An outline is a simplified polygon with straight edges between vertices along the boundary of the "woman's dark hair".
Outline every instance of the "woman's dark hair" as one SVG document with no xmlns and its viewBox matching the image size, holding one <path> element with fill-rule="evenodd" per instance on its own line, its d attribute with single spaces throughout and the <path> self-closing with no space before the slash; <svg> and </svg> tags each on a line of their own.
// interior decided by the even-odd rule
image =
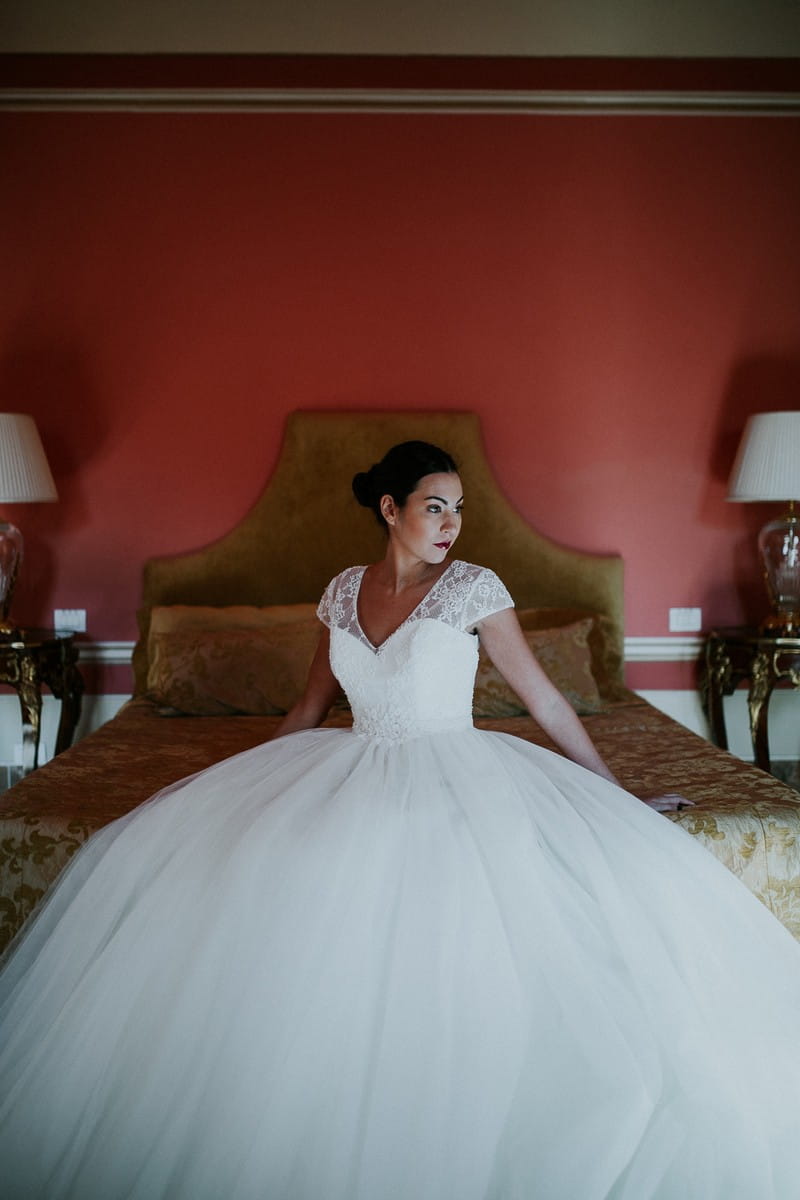
<svg viewBox="0 0 800 1200">
<path fill-rule="evenodd" d="M 385 527 L 386 523 L 380 509 L 380 500 L 385 495 L 389 495 L 401 509 L 424 476 L 432 474 L 457 472 L 456 463 L 447 452 L 434 445 L 421 441 L 408 441 L 396 445 L 390 449 L 381 461 L 373 465 L 368 471 L 356 473 L 352 482 L 353 493 L 360 504 L 371 509 L 379 523 Z"/>
</svg>

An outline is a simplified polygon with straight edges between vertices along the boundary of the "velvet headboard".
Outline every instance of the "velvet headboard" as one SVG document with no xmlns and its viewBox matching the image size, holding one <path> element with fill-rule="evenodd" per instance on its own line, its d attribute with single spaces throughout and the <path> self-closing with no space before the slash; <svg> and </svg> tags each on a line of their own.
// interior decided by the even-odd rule
<svg viewBox="0 0 800 1200">
<path fill-rule="evenodd" d="M 533 530 L 504 498 L 485 458 L 478 420 L 474 414 L 451 412 L 356 413 L 296 412 L 288 418 L 280 459 L 266 488 L 244 519 L 224 537 L 199 551 L 147 561 L 144 570 L 142 607 L 139 613 L 140 636 L 133 659 L 137 693 L 146 691 L 148 634 L 151 608 L 156 605 L 265 605 L 317 601 L 328 581 L 345 566 L 372 561 L 383 555 L 383 535 L 371 514 L 357 505 L 350 488 L 352 476 L 380 458 L 395 442 L 418 438 L 443 446 L 458 462 L 466 496 L 465 521 L 456 549 L 457 557 L 494 568 L 509 588 L 518 607 L 573 607 L 606 614 L 615 644 L 618 674 L 621 683 L 623 630 L 621 557 L 589 555 L 562 547 Z"/>
</svg>

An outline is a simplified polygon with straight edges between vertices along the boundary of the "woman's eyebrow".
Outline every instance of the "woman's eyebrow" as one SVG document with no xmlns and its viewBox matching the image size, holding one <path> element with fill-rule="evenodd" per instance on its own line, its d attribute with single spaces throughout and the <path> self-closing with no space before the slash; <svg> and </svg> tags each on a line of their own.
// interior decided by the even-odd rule
<svg viewBox="0 0 800 1200">
<path fill-rule="evenodd" d="M 427 501 L 432 500 L 436 500 L 443 504 L 447 507 L 448 501 L 438 496 L 429 496 L 424 499 Z M 455 503 L 458 504 L 463 503 L 463 496 Z"/>
</svg>

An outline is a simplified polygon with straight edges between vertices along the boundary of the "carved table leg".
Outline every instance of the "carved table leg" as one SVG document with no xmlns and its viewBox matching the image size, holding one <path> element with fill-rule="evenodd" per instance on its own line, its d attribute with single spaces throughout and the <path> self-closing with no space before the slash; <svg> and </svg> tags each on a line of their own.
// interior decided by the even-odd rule
<svg viewBox="0 0 800 1200">
<path fill-rule="evenodd" d="M 60 753 L 71 745 L 81 712 L 81 704 L 84 686 L 82 677 L 76 665 L 79 652 L 65 639 L 59 643 L 57 655 L 49 659 L 43 673 L 44 679 L 53 694 L 60 702 L 60 716 L 56 740 L 55 753 Z"/>
<path fill-rule="evenodd" d="M 26 654 L 20 660 L 19 671 L 18 694 L 22 717 L 23 761 L 23 772 L 27 773 L 38 766 L 39 747 L 40 743 L 42 699 L 37 667 L 34 659 Z"/>
<path fill-rule="evenodd" d="M 714 743 L 723 749 L 728 749 L 728 743 L 723 704 L 724 695 L 732 690 L 732 664 L 726 649 L 721 643 L 710 641 L 707 649 L 705 670 L 701 682 L 701 687 L 712 736 Z"/>
<path fill-rule="evenodd" d="M 765 771 L 770 772 L 770 760 L 768 736 L 768 707 L 775 680 L 772 668 L 771 656 L 760 649 L 752 662 L 752 677 L 748 697 L 751 737 L 754 750 L 756 764 Z"/>
<path fill-rule="evenodd" d="M 71 745 L 81 713 L 84 684 L 83 679 L 75 664 L 71 662 L 64 667 L 63 686 L 60 690 L 60 695 L 51 687 L 54 693 L 61 701 L 61 709 L 56 741 L 55 753 L 59 754 Z"/>
</svg>

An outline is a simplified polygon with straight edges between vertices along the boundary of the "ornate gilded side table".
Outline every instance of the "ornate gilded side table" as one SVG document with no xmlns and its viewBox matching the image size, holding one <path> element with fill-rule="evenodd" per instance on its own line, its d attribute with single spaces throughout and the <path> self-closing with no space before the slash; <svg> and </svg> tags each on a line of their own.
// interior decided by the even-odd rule
<svg viewBox="0 0 800 1200">
<path fill-rule="evenodd" d="M 10 685 L 17 693 L 22 714 L 23 770 L 27 771 L 38 766 L 41 732 L 42 686 L 46 685 L 61 704 L 55 751 L 59 753 L 71 744 L 80 715 L 84 683 L 77 666 L 78 654 L 73 633 L 31 628 L 0 635 L 0 683 Z"/>
<path fill-rule="evenodd" d="M 776 685 L 784 681 L 794 688 L 800 688 L 800 636 L 785 636 L 766 633 L 747 627 L 733 627 L 713 630 L 708 637 L 705 648 L 705 666 L 701 686 L 714 742 L 724 749 L 728 748 L 723 703 L 724 696 L 731 694 L 742 680 L 749 680 L 748 701 L 750 729 L 756 764 L 765 771 L 770 771 L 768 728 L 769 700 Z"/>
</svg>

